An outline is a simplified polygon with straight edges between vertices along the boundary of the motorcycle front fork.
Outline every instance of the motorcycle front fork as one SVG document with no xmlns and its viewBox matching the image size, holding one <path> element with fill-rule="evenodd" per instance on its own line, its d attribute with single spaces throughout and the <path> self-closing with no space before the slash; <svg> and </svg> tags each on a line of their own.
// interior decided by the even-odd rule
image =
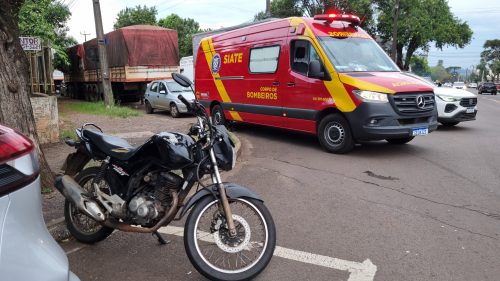
<svg viewBox="0 0 500 281">
<path fill-rule="evenodd" d="M 223 211 L 225 215 L 229 231 L 230 236 L 233 237 L 236 235 L 236 231 L 231 209 L 229 203 L 224 186 L 221 179 L 218 167 L 213 149 L 210 149 L 210 156 L 212 163 L 214 172 L 212 176 L 212 180 L 218 187 L 219 194 L 220 196 L 220 200 L 222 204 Z"/>
</svg>

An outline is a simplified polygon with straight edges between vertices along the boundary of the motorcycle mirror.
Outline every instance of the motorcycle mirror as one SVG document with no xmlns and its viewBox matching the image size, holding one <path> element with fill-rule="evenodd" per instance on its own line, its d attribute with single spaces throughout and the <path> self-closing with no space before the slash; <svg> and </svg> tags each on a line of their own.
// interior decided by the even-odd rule
<svg viewBox="0 0 500 281">
<path fill-rule="evenodd" d="M 172 77 L 175 82 L 184 87 L 190 87 L 192 83 L 190 80 L 190 79 L 183 75 L 178 73 L 172 73 Z"/>
</svg>

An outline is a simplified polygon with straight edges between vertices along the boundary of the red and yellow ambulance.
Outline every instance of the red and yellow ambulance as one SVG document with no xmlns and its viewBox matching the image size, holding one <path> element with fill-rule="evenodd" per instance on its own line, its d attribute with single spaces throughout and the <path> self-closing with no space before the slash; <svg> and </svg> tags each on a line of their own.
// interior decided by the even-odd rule
<svg viewBox="0 0 500 281">
<path fill-rule="evenodd" d="M 322 146 L 328 151 L 335 153 L 345 153 L 351 150 L 357 141 L 386 139 L 389 143 L 400 144 L 406 143 L 419 135 L 425 135 L 437 128 L 437 117 L 433 89 L 426 84 L 402 72 L 371 37 L 358 26 L 360 21 L 357 16 L 344 14 L 328 14 L 307 18 L 295 17 L 270 21 L 207 37 L 201 40 L 196 58 L 195 73 L 196 97 L 206 106 L 216 123 L 223 123 L 229 120 L 283 128 L 316 134 Z"/>
</svg>

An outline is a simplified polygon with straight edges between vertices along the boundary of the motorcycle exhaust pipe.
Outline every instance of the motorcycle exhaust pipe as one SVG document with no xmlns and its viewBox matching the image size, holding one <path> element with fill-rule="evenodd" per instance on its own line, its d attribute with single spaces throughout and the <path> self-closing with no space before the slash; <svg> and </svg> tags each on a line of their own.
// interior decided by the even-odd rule
<svg viewBox="0 0 500 281">
<path fill-rule="evenodd" d="M 55 186 L 59 192 L 77 208 L 77 209 L 93 219 L 98 222 L 102 222 L 106 220 L 104 213 L 96 202 L 88 198 L 87 194 L 79 184 L 71 177 L 67 175 L 56 177 Z"/>
</svg>

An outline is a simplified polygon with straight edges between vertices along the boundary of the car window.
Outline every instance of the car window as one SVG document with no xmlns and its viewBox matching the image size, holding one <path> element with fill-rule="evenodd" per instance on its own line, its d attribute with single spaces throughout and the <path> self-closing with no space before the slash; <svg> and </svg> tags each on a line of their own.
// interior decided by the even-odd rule
<svg viewBox="0 0 500 281">
<path fill-rule="evenodd" d="M 299 73 L 307 77 L 309 66 L 310 61 L 317 61 L 321 63 L 320 57 L 315 49 L 308 40 L 296 40 L 291 43 L 291 58 L 290 56 L 291 69 L 295 72 Z M 321 65 L 323 69 L 323 65 L 321 64 Z"/>
<path fill-rule="evenodd" d="M 152 92 L 156 92 L 157 94 L 158 90 L 158 82 L 153 82 L 153 84 L 151 86 L 150 91 Z"/>
<path fill-rule="evenodd" d="M 264 47 L 254 48 L 250 50 L 249 69 L 250 73 L 275 73 L 277 69 L 280 50 L 280 46 L 272 46 L 268 47 Z"/>
<path fill-rule="evenodd" d="M 167 93 L 165 84 L 161 82 L 160 84 L 159 82 L 159 90 L 160 94 L 162 90 L 163 92 L 164 90 L 165 94 Z"/>
<path fill-rule="evenodd" d="M 188 87 L 183 87 L 177 83 L 175 82 L 167 82 L 167 88 L 170 90 L 168 91 L 173 93 L 184 92 L 189 92 L 192 90 Z"/>
</svg>

